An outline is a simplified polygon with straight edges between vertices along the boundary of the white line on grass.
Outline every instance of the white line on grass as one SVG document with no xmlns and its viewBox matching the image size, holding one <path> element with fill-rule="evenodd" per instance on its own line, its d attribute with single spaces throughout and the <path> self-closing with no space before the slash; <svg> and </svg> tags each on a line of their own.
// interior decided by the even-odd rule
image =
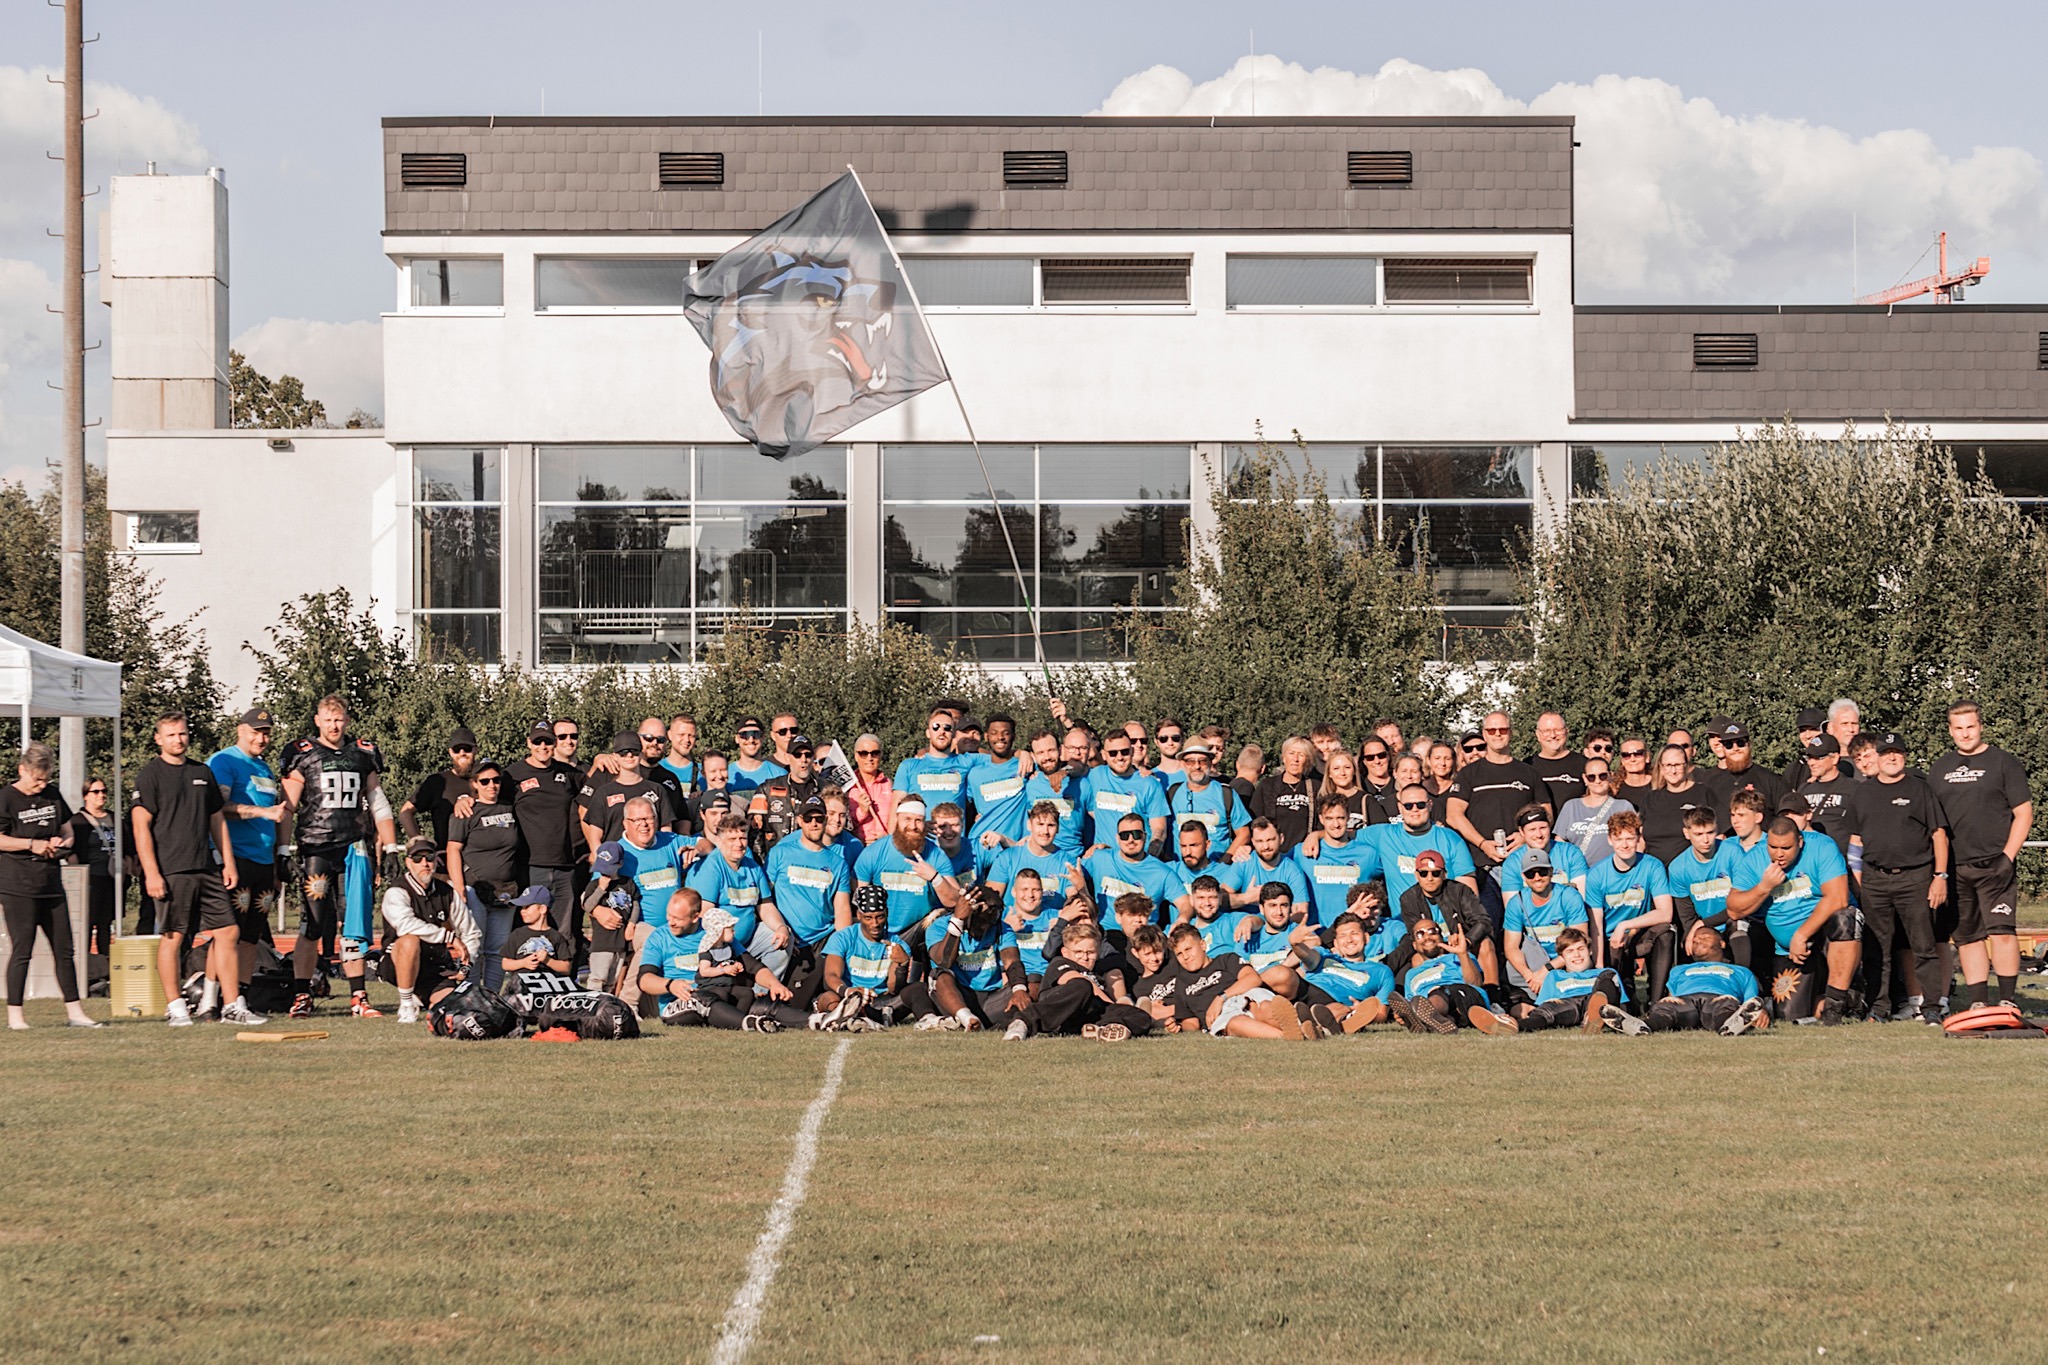
<svg viewBox="0 0 2048 1365">
<path fill-rule="evenodd" d="M 778 1197 L 769 1212 L 767 1223 L 750 1258 L 747 1278 L 730 1303 L 712 1359 L 715 1365 L 737 1365 L 746 1357 L 779 1265 L 780 1253 L 793 1228 L 796 1213 L 806 1197 L 808 1177 L 816 1161 L 819 1132 L 840 1088 L 845 1057 L 852 1040 L 843 1038 L 831 1054 L 821 1089 L 808 1108 L 796 1134 L 795 1150 Z"/>
</svg>

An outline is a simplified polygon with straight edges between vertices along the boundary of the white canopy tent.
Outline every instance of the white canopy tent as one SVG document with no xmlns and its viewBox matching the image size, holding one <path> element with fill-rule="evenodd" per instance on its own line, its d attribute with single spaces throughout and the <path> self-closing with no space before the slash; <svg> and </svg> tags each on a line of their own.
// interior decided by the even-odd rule
<svg viewBox="0 0 2048 1365">
<path fill-rule="evenodd" d="M 121 665 L 71 653 L 0 626 L 0 715 L 21 717 L 21 744 L 28 744 L 32 718 L 78 717 L 114 719 L 112 809 L 118 830 L 124 815 L 120 726 L 122 692 Z M 116 838 L 112 862 L 118 919 L 124 888 L 122 841 Z M 84 938 L 78 937 L 80 988 L 85 987 Z"/>
</svg>

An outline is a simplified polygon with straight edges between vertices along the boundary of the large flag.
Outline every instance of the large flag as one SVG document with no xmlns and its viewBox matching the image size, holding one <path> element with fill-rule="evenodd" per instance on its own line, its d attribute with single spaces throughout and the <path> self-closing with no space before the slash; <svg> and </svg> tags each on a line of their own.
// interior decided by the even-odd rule
<svg viewBox="0 0 2048 1365">
<path fill-rule="evenodd" d="M 736 431 L 774 459 L 802 454 L 867 418 L 950 378 L 899 269 L 882 224 L 851 170 L 795 210 L 688 278 L 684 309 L 711 350 L 710 377 L 713 396 Z"/>
</svg>

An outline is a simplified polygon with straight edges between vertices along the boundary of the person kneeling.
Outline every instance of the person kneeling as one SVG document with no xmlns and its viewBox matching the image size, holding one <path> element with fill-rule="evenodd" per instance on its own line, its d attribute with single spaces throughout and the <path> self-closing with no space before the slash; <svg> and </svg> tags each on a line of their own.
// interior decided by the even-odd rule
<svg viewBox="0 0 2048 1365">
<path fill-rule="evenodd" d="M 1614 969 L 1594 967 L 1590 935 L 1576 926 L 1562 930 L 1556 940 L 1557 956 L 1549 970 L 1544 971 L 1534 1004 L 1522 1007 L 1519 1024 L 1526 1031 L 1579 1027 L 1587 1032 L 1613 1031 L 1636 1036 L 1648 1031 L 1643 1021 L 1621 1009 L 1618 1003 L 1623 997 L 1622 983 Z"/>
<path fill-rule="evenodd" d="M 429 837 L 411 839 L 405 850 L 403 879 L 386 890 L 381 908 L 386 930 L 386 949 L 379 967 L 379 978 L 399 989 L 399 1024 L 418 1022 L 424 991 L 428 1005 L 442 998 L 460 982 L 480 948 L 483 933 L 449 883 L 435 875 L 436 846 Z"/>
<path fill-rule="evenodd" d="M 1729 963 L 1722 937 L 1706 923 L 1695 923 L 1684 944 L 1690 962 L 1672 969 L 1667 983 L 1668 993 L 1648 1010 L 1647 1023 L 1652 1031 L 1715 1030 L 1730 1037 L 1769 1026 L 1769 1013 L 1761 1000 L 1758 980 L 1749 969 Z"/>
<path fill-rule="evenodd" d="M 1078 1035 L 1105 1041 L 1119 1041 L 1151 1032 L 1154 1016 L 1138 1006 L 1116 1002 L 1095 972 L 1104 937 L 1098 925 L 1089 920 L 1071 922 L 1064 929 L 1058 955 L 1048 961 L 1038 997 L 1005 1032 L 1006 1040 L 1019 1040 L 1033 1033 Z"/>
<path fill-rule="evenodd" d="M 1511 1034 L 1520 1031 L 1514 1017 L 1492 1008 L 1481 988 L 1481 971 L 1467 943 L 1462 923 L 1447 942 L 1436 920 L 1423 917 L 1410 929 L 1410 948 L 1413 960 L 1403 979 L 1403 995 L 1390 1001 L 1393 1015 L 1412 1032 L 1453 1033 L 1461 1023 L 1490 1035 Z"/>
</svg>

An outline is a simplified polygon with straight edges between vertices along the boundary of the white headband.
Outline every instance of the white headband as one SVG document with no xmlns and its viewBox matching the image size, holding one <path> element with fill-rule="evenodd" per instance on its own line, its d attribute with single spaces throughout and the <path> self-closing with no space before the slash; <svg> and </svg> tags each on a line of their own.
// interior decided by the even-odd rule
<svg viewBox="0 0 2048 1365">
<path fill-rule="evenodd" d="M 918 797 L 908 797 L 898 801 L 895 807 L 895 814 L 915 814 L 921 817 L 926 814 L 926 808 L 924 802 Z"/>
</svg>

